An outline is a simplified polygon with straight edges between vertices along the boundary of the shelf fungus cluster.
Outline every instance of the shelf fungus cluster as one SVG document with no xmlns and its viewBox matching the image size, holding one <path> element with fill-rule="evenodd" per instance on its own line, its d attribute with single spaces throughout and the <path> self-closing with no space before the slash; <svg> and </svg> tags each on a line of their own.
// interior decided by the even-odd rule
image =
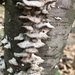
<svg viewBox="0 0 75 75">
<path fill-rule="evenodd" d="M 40 49 L 41 47 L 45 46 L 45 44 L 42 40 L 42 39 L 47 40 L 45 39 L 49 38 L 48 33 L 51 29 L 55 28 L 54 26 L 50 24 L 50 22 L 47 17 L 47 14 L 48 16 L 50 9 L 51 11 L 51 8 L 55 7 L 55 4 L 57 0 L 22 0 L 22 2 L 18 2 L 16 3 L 16 7 L 20 8 L 18 9 L 23 9 L 22 13 L 24 14 L 22 15 L 21 15 L 17 18 L 20 18 L 18 19 L 22 21 L 24 25 L 19 28 L 26 30 L 25 31 L 25 33 L 22 33 L 22 32 L 18 34 L 18 35 L 14 37 L 14 41 L 20 41 L 17 44 L 17 46 L 21 48 L 22 50 L 23 48 L 23 52 L 19 53 L 14 52 L 14 57 L 21 58 L 19 57 L 23 58 L 19 61 L 21 61 L 23 66 L 24 66 L 23 63 L 29 63 L 31 64 L 31 68 L 28 69 L 27 72 L 21 71 L 17 72 L 19 73 L 14 73 L 14 75 L 41 75 L 41 74 L 44 69 L 44 68 L 39 65 L 45 61 L 39 56 L 38 57 L 38 53 Z M 7 49 L 11 49 L 11 45 L 9 41 L 8 42 L 7 37 L 6 37 L 2 40 L 2 44 L 3 43 L 5 48 Z M 16 66 L 18 66 L 18 61 L 17 63 L 16 58 L 11 58 L 8 62 L 13 65 Z M 6 70 L 10 73 L 14 72 L 12 71 L 14 70 L 10 67 Z M 58 19 L 60 19 L 59 17 Z M 39 47 L 39 50 L 38 49 Z"/>
<path fill-rule="evenodd" d="M 18 73 L 14 75 L 18 75 L 20 74 L 24 75 L 24 74 L 27 75 L 41 75 L 41 73 L 44 69 L 44 68 L 39 66 L 40 64 L 44 62 L 44 61 L 41 57 L 37 55 L 39 51 L 38 48 L 42 47 L 46 44 L 41 40 L 43 39 L 47 40 L 45 39 L 49 38 L 48 34 L 47 34 L 52 28 L 56 28 L 54 26 L 50 24 L 49 20 L 47 18 L 47 14 L 48 16 L 50 9 L 51 11 L 51 8 L 55 7 L 56 0 L 23 0 L 21 4 L 21 2 L 17 2 L 16 5 L 19 9 L 23 9 L 22 13 L 25 15 L 20 15 L 19 18 L 24 24 L 21 28 L 25 30 L 25 33 L 22 34 L 21 32 L 18 36 L 14 37 L 14 40 L 24 40 L 16 44 L 19 46 L 19 47 L 23 49 L 23 52 L 19 53 L 14 53 L 14 56 L 17 57 L 22 57 L 21 62 L 25 63 L 29 63 L 31 64 L 31 68 L 27 70 L 27 73 L 25 74 L 25 72 L 21 71 Z"/>
</svg>

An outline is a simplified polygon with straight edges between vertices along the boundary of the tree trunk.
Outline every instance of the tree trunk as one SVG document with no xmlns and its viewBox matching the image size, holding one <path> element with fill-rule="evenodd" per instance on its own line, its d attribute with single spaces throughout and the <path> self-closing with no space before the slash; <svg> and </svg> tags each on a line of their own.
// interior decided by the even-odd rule
<svg viewBox="0 0 75 75">
<path fill-rule="evenodd" d="M 18 71 L 22 70 L 20 63 L 20 59 L 19 58 L 15 58 L 17 59 L 17 62 L 19 62 L 19 66 L 14 66 L 8 63 L 8 60 L 12 58 L 13 57 L 14 57 L 13 53 L 16 52 L 18 53 L 24 51 L 17 46 L 17 42 L 15 40 L 14 42 L 14 37 L 18 35 L 16 34 L 19 34 L 20 30 L 21 25 L 22 27 L 22 23 L 19 19 L 18 21 L 18 16 L 22 14 L 20 11 L 20 10 L 17 9 L 15 5 L 15 2 L 17 1 L 13 0 L 6 0 L 5 4 L 6 2 L 5 9 L 5 35 L 9 36 L 8 37 L 8 39 L 11 43 L 11 49 L 5 49 L 5 54 L 4 52 L 5 56 L 4 54 L 6 68 L 5 70 L 5 74 L 3 75 L 7 75 L 10 73 L 6 71 L 8 70 L 7 69 L 11 67 L 12 67 L 14 71 L 13 72 L 11 75 L 14 75 L 14 72 L 20 72 Z M 28 66 L 26 63 L 27 68 L 26 66 L 23 70 L 25 69 L 25 70 L 29 67 L 29 63 Z"/>
<path fill-rule="evenodd" d="M 51 30 L 48 34 L 50 38 L 46 39 L 48 40 L 44 40 L 42 41 L 46 43 L 46 45 L 44 47 L 40 48 L 39 47 L 39 52 L 40 53 L 36 54 L 45 60 L 43 64 L 40 65 L 44 67 L 44 72 L 43 70 L 42 75 L 54 75 L 54 74 L 56 70 L 54 67 L 58 64 L 60 58 L 62 57 L 63 53 L 63 49 L 66 43 L 69 32 L 70 32 L 71 26 L 73 19 L 73 18 L 75 14 L 75 10 L 73 10 L 73 6 L 72 6 L 74 2 L 74 0 L 58 0 L 56 4 L 56 7 L 51 9 L 51 10 L 47 16 L 48 19 L 50 19 L 50 23 L 56 28 L 52 29 Z M 19 73 L 17 72 L 23 71 L 27 72 L 27 70 L 31 67 L 30 65 L 32 64 L 28 63 L 24 63 L 20 61 L 23 58 L 15 57 L 14 55 L 14 51 L 15 53 L 19 53 L 23 52 L 23 48 L 22 50 L 18 45 L 17 47 L 17 43 L 22 42 L 20 41 L 15 41 L 14 38 L 15 37 L 20 33 L 25 33 L 25 31 L 21 30 L 20 27 L 23 26 L 23 22 L 17 18 L 21 15 L 22 15 L 22 9 L 18 9 L 16 6 L 16 2 L 22 1 L 20 0 L 6 0 L 5 3 L 6 3 L 5 8 L 5 26 L 4 24 L 5 37 L 7 34 L 7 38 L 8 40 L 11 44 L 11 49 L 5 49 L 4 56 L 5 62 L 5 66 L 6 66 L 4 75 L 14 75 L 14 73 Z M 18 66 L 13 65 L 8 62 L 10 59 L 14 58 L 15 58 L 18 63 Z M 10 73 L 6 70 L 11 67 L 14 70 L 12 71 L 14 72 Z M 55 17 L 60 17 L 61 19 L 62 20 L 55 19 Z M 23 64 L 24 64 L 24 66 L 20 65 Z"/>
</svg>

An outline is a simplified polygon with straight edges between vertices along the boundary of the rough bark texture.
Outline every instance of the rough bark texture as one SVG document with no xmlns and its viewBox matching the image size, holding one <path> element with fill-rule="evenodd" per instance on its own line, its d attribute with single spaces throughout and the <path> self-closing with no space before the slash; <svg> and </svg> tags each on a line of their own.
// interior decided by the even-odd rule
<svg viewBox="0 0 75 75">
<path fill-rule="evenodd" d="M 58 6 L 50 11 L 49 17 L 51 21 L 52 25 L 56 26 L 55 27 L 55 29 L 51 30 L 50 34 L 49 32 L 50 38 L 51 39 L 48 39 L 46 43 L 47 43 L 47 46 L 42 49 L 42 53 L 45 60 L 46 60 L 43 66 L 45 67 L 45 71 L 44 71 L 43 75 L 54 75 L 54 69 L 55 71 L 54 67 L 59 61 L 59 60 L 62 56 L 64 47 L 66 43 L 68 36 L 69 33 L 71 29 L 71 27 L 74 17 L 75 14 L 74 13 L 75 10 L 72 9 L 73 2 L 72 1 L 74 0 L 58 0 L 57 5 L 55 6 Z M 58 16 L 62 18 L 62 20 L 61 21 L 57 21 L 53 18 L 56 16 Z M 57 7 L 58 7 L 62 7 L 58 9 Z M 47 48 L 51 47 L 50 48 L 50 49 Z"/>
<path fill-rule="evenodd" d="M 41 47 L 39 54 L 37 55 L 40 55 L 45 61 L 42 65 L 45 69 L 42 74 L 43 75 L 54 75 L 54 74 L 56 70 L 54 67 L 59 61 L 59 60 L 61 57 L 63 53 L 63 49 L 66 43 L 68 35 L 70 31 L 72 22 L 74 17 L 75 11 L 75 10 L 74 10 L 72 5 L 75 3 L 74 0 L 58 0 L 58 1 L 55 8 L 52 8 L 49 15 L 48 14 L 48 18 L 52 21 L 50 22 L 55 28 L 56 29 L 52 29 L 48 34 L 50 37 L 51 38 L 47 39 L 46 44 L 42 49 Z M 17 46 L 17 41 L 14 41 L 14 37 L 18 35 L 20 31 L 20 25 L 21 27 L 23 23 L 18 19 L 18 15 L 19 17 L 22 13 L 20 12 L 22 11 L 17 8 L 16 7 L 15 5 L 17 1 L 20 1 L 18 0 L 6 0 L 5 3 L 6 1 L 5 10 L 5 35 L 9 36 L 8 37 L 8 39 L 11 43 L 11 50 L 5 49 L 5 62 L 6 66 L 5 73 L 4 75 L 8 75 L 9 73 L 7 71 L 8 68 L 11 67 L 13 68 L 14 72 L 19 72 L 21 70 L 26 71 L 30 66 L 30 64 L 24 64 L 27 66 L 23 67 L 21 65 L 20 58 L 16 58 L 18 63 L 19 63 L 19 66 L 14 66 L 8 63 L 8 60 L 12 58 L 13 57 L 14 57 L 13 53 L 16 52 L 20 52 L 24 51 Z M 55 17 L 60 17 L 63 19 L 59 21 L 57 20 L 55 20 Z M 12 72 L 10 75 L 14 75 Z"/>
</svg>

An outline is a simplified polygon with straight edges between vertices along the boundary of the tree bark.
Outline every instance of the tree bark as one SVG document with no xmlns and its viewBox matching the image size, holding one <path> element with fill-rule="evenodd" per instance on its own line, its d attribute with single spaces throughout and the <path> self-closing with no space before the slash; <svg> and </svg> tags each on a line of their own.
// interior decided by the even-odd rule
<svg viewBox="0 0 75 75">
<path fill-rule="evenodd" d="M 17 61 L 18 63 L 19 61 L 19 66 L 17 67 L 18 66 L 14 66 L 8 63 L 8 59 L 9 60 L 13 57 L 14 57 L 13 53 L 15 52 L 19 53 L 23 51 L 24 50 L 20 49 L 17 45 L 17 43 L 18 42 L 14 41 L 14 37 L 18 35 L 16 34 L 19 34 L 20 30 L 20 26 L 21 27 L 23 23 L 19 20 L 18 21 L 18 16 L 22 14 L 20 11 L 20 10 L 17 9 L 15 5 L 15 2 L 17 1 L 11 0 L 6 0 L 5 3 L 6 3 L 5 8 L 5 23 L 4 27 L 5 25 L 4 32 L 5 30 L 5 35 L 9 36 L 8 37 L 8 39 L 11 43 L 11 49 L 5 49 L 5 54 L 4 52 L 5 56 L 4 54 L 5 62 L 5 64 L 6 66 L 4 75 L 8 75 L 10 73 L 6 71 L 8 70 L 7 69 L 11 67 L 12 67 L 14 71 L 13 72 L 11 75 L 14 75 L 14 72 L 20 72 L 18 71 L 22 70 L 22 68 L 19 60 L 21 59 L 17 58 L 16 57 Z M 26 64 L 27 67 L 24 67 L 23 70 L 27 70 L 30 65 L 28 64 L 29 65 Z"/>
<path fill-rule="evenodd" d="M 54 74 L 56 70 L 54 67 L 58 64 L 60 58 L 62 57 L 63 53 L 63 49 L 66 43 L 68 35 L 70 31 L 72 22 L 74 18 L 75 13 L 74 13 L 75 11 L 75 10 L 74 10 L 72 5 L 75 3 L 74 0 L 58 0 L 58 1 L 55 8 L 52 8 L 48 15 L 47 16 L 50 20 L 50 22 L 55 28 L 51 30 L 51 31 L 47 34 L 51 37 L 45 41 L 43 41 L 47 44 L 45 46 L 39 49 L 39 51 L 38 55 L 44 59 L 46 61 L 42 64 L 41 64 L 44 68 L 45 69 L 42 73 L 42 75 L 54 75 Z M 24 24 L 17 18 L 22 14 L 22 10 L 18 9 L 16 6 L 16 2 L 20 1 L 22 0 L 6 0 L 5 3 L 6 3 L 5 8 L 5 26 L 4 24 L 5 37 L 7 34 L 8 40 L 11 44 L 11 49 L 5 49 L 4 55 L 5 63 L 6 66 L 4 75 L 14 75 L 15 72 L 23 71 L 27 71 L 30 67 L 30 64 L 29 63 L 25 63 L 25 65 L 24 67 L 20 65 L 23 63 L 19 60 L 22 59 L 14 56 L 14 52 L 19 53 L 23 51 L 22 49 L 17 46 L 18 41 L 14 41 L 14 37 L 18 35 L 20 33 L 24 33 L 24 31 L 19 29 L 21 28 L 20 27 Z M 16 58 L 17 62 L 18 62 L 19 66 L 15 66 L 8 63 L 10 62 L 8 62 L 12 57 Z M 8 67 L 9 68 L 12 67 L 13 69 L 13 73 L 11 73 L 7 72 Z M 61 17 L 61 20 L 56 20 L 55 17 Z"/>
</svg>

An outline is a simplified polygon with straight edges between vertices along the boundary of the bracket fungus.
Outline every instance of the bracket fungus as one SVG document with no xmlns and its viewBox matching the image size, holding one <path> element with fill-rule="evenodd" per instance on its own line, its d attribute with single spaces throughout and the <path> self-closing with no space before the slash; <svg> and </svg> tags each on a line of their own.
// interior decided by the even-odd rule
<svg viewBox="0 0 75 75">
<path fill-rule="evenodd" d="M 45 3 L 52 3 L 58 1 L 56 0 L 45 0 Z"/>
<path fill-rule="evenodd" d="M 28 10 L 33 9 L 31 7 L 27 6 L 23 3 L 19 2 L 17 2 L 16 4 L 16 8 L 17 7 L 20 9 L 26 9 Z"/>
<path fill-rule="evenodd" d="M 34 47 L 37 48 L 43 47 L 45 44 L 46 43 L 43 43 L 39 38 L 38 41 L 34 43 L 33 44 Z"/>
<path fill-rule="evenodd" d="M 24 8 L 25 6 L 25 4 L 20 2 L 18 2 L 17 1 L 16 6 L 20 8 Z"/>
<path fill-rule="evenodd" d="M 14 53 L 14 56 L 19 57 L 29 57 L 30 54 L 26 53 Z"/>
<path fill-rule="evenodd" d="M 11 67 L 6 70 L 10 73 L 13 73 L 13 69 Z"/>
<path fill-rule="evenodd" d="M 54 2 L 49 5 L 53 8 L 54 8 L 56 4 L 56 2 Z"/>
<path fill-rule="evenodd" d="M 13 58 L 8 61 L 8 62 L 13 65 L 16 65 L 17 67 L 18 64 L 15 58 Z"/>
<path fill-rule="evenodd" d="M 22 33 L 19 34 L 19 35 L 14 38 L 14 40 L 23 40 L 24 38 Z"/>
<path fill-rule="evenodd" d="M 24 4 L 27 6 L 34 7 L 38 7 L 39 8 L 43 6 L 44 6 L 44 2 L 40 1 L 31 1 L 23 0 Z"/>
<path fill-rule="evenodd" d="M 25 22 L 29 22 L 36 23 L 40 23 L 41 22 L 41 18 L 38 17 L 38 18 L 35 16 L 19 16 L 19 20 L 20 19 Z"/>
<path fill-rule="evenodd" d="M 37 66 L 39 65 L 34 64 L 32 64 L 30 69 L 27 71 L 28 75 L 41 75 L 41 72 L 45 69 L 42 67 Z"/>
<path fill-rule="evenodd" d="M 45 33 L 42 32 L 38 33 L 26 33 L 27 36 L 31 38 L 35 38 L 42 39 L 47 39 L 48 37 L 49 36 Z"/>
<path fill-rule="evenodd" d="M 35 15 L 38 15 L 42 12 L 39 10 L 34 12 Z"/>
<path fill-rule="evenodd" d="M 44 62 L 44 60 L 40 57 L 33 54 L 32 54 L 30 58 L 24 58 L 20 61 L 24 62 L 28 62 L 32 64 L 37 64 L 38 65 Z"/>
<path fill-rule="evenodd" d="M 3 44 L 4 44 L 8 43 L 7 36 L 5 36 L 5 38 L 0 42 Z"/>
<path fill-rule="evenodd" d="M 4 44 L 4 48 L 9 49 L 11 49 L 11 45 L 9 41 L 5 46 Z"/>
<path fill-rule="evenodd" d="M 29 58 L 24 57 L 20 60 L 24 63 L 31 63 L 31 59 Z"/>
<path fill-rule="evenodd" d="M 4 60 L 0 60 L 0 70 L 6 69 L 5 68 L 5 64 Z"/>
<path fill-rule="evenodd" d="M 46 10 L 46 6 L 45 5 L 42 11 L 43 14 L 48 14 L 49 13 L 47 9 Z"/>
<path fill-rule="evenodd" d="M 23 33 L 19 33 L 19 35 L 15 37 L 14 36 L 14 41 L 18 40 L 19 42 L 17 44 L 22 50 L 23 48 L 23 51 L 19 53 L 14 52 L 14 56 L 18 58 L 22 57 L 20 58 L 23 58 L 19 60 L 22 62 L 21 65 L 22 67 L 26 66 L 22 63 L 27 63 L 31 64 L 31 67 L 25 72 L 26 71 L 21 71 L 17 73 L 13 74 L 16 75 L 41 75 L 41 73 L 44 69 L 44 68 L 39 66 L 40 64 L 44 62 L 44 60 L 39 56 L 38 55 L 39 52 L 38 47 L 39 49 L 44 46 L 45 46 L 45 44 L 42 40 L 42 39 L 46 39 L 50 37 L 46 34 L 53 28 L 56 28 L 48 22 L 50 22 L 49 18 L 48 20 L 47 18 L 47 14 L 48 16 L 50 9 L 51 11 L 51 8 L 55 7 L 56 1 L 58 0 L 22 0 L 22 4 L 21 2 L 17 2 L 17 4 L 16 4 L 18 8 L 22 8 L 23 9 L 22 13 L 24 14 L 20 16 L 18 16 L 20 20 L 24 23 L 23 26 L 19 27 L 22 28 L 26 31 L 28 32 Z M 15 63 L 15 67 L 17 65 L 18 67 L 18 63 L 17 63 L 15 58 L 11 58 L 13 59 L 9 60 L 9 63 L 14 65 Z M 59 17 L 55 18 L 55 19 L 59 20 L 60 18 Z M 8 41 L 7 43 L 5 46 L 9 44 L 8 43 L 10 44 Z M 23 36 L 24 35 L 26 36 Z"/>
<path fill-rule="evenodd" d="M 21 42 L 17 44 L 20 48 L 24 48 L 33 47 L 33 46 L 32 42 L 31 42 L 27 40 L 22 42 Z"/>
<path fill-rule="evenodd" d="M 37 71 L 41 71 L 45 69 L 42 67 L 40 67 L 36 64 L 32 64 L 31 67 L 31 69 Z"/>
<path fill-rule="evenodd" d="M 21 27 L 31 32 L 35 31 L 34 30 L 32 26 L 23 26 Z"/>
<path fill-rule="evenodd" d="M 35 64 L 39 65 L 40 64 L 44 62 L 44 60 L 40 57 L 34 54 L 33 53 L 31 57 L 32 59 L 32 63 Z"/>
<path fill-rule="evenodd" d="M 32 54 L 33 53 L 38 53 L 38 50 L 35 48 L 27 48 L 25 51 L 28 53 Z"/>
<path fill-rule="evenodd" d="M 46 27 L 51 28 L 56 28 L 53 26 L 48 22 L 46 23 L 44 23 L 36 24 L 37 29 L 38 28 Z"/>
<path fill-rule="evenodd" d="M 41 72 L 29 69 L 27 72 L 28 75 L 41 75 Z"/>
</svg>

